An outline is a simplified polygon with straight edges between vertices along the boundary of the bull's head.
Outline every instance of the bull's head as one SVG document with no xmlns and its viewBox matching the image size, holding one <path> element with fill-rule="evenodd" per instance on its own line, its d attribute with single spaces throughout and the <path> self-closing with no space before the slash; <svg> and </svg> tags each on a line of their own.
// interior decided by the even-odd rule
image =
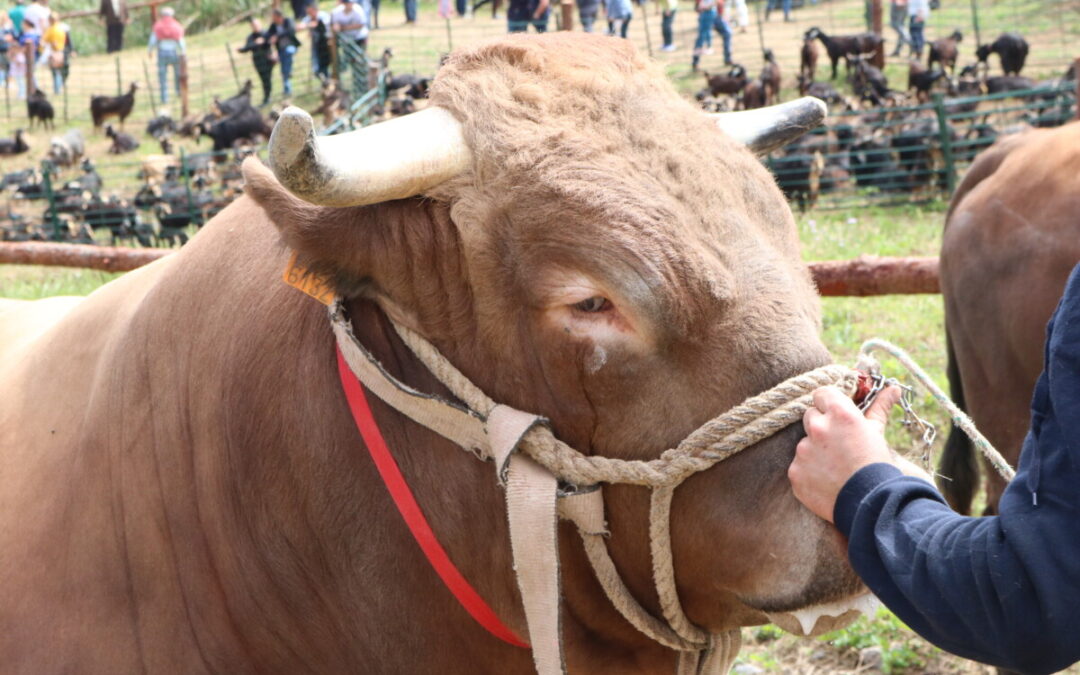
<svg viewBox="0 0 1080 675">
<path fill-rule="evenodd" d="M 814 286 L 801 260 L 793 216 L 773 180 L 751 152 L 784 143 L 819 123 L 825 111 L 819 102 L 711 119 L 680 98 L 665 78 L 620 40 L 566 33 L 539 37 L 514 37 L 452 55 L 431 87 L 431 107 L 409 117 L 339 136 L 315 138 L 310 117 L 294 108 L 280 118 L 271 141 L 270 162 L 277 180 L 248 160 L 248 191 L 276 221 L 287 244 L 333 277 L 343 297 L 374 299 L 393 318 L 423 334 L 494 400 L 550 418 L 557 436 L 582 452 L 621 458 L 654 458 L 700 424 L 783 379 L 828 362 L 819 337 L 819 308 Z M 794 500 L 785 474 L 801 430 L 795 426 L 687 481 L 675 494 L 672 543 L 680 594 L 690 619 L 713 632 L 767 620 L 767 615 L 847 598 L 859 589 L 837 533 Z M 646 536 L 647 490 L 615 485 L 605 491 L 613 558 L 633 592 L 646 606 L 655 607 Z M 567 583 L 567 603 L 579 617 L 590 613 L 571 582 Z M 571 554 L 565 577 L 590 574 Z"/>
</svg>

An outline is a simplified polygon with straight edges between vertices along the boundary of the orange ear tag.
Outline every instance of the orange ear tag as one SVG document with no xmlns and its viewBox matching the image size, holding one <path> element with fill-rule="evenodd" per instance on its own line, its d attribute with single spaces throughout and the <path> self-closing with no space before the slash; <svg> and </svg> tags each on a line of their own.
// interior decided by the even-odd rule
<svg viewBox="0 0 1080 675">
<path fill-rule="evenodd" d="M 283 274 L 283 279 L 285 283 L 307 294 L 325 305 L 329 306 L 335 301 L 335 294 L 330 284 L 326 278 L 311 271 L 301 265 L 297 261 L 297 253 L 293 252 Z"/>
</svg>

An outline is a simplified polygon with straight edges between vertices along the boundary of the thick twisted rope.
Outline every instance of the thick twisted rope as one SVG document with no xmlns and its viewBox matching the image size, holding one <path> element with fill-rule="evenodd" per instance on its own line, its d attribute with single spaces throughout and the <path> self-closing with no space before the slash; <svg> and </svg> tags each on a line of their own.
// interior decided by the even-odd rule
<svg viewBox="0 0 1080 675">
<path fill-rule="evenodd" d="M 850 395 L 854 392 L 858 374 L 851 369 L 840 365 L 827 365 L 791 378 L 735 407 L 704 425 L 674 448 L 667 450 L 654 460 L 629 460 L 585 455 L 558 440 L 548 428 L 536 427 L 522 439 L 521 449 L 563 481 L 582 486 L 605 482 L 630 484 L 654 487 L 676 485 L 690 475 L 712 467 L 716 463 L 772 435 L 800 419 L 812 403 L 812 392 L 821 386 L 836 385 Z M 394 323 L 395 330 L 417 357 L 457 398 L 485 418 L 496 404 L 450 363 L 425 339 L 412 330 Z"/>
</svg>

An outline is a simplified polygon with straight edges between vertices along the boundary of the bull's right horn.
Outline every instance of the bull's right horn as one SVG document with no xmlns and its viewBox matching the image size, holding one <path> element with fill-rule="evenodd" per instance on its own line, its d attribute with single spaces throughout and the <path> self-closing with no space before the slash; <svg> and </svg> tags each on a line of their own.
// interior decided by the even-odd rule
<svg viewBox="0 0 1080 675">
<path fill-rule="evenodd" d="M 415 196 L 463 172 L 471 163 L 471 153 L 464 140 L 460 123 L 445 109 L 433 107 L 380 124 L 333 136 L 315 136 L 312 118 L 304 110 L 290 106 L 282 113 L 275 126 L 269 142 L 269 164 L 279 182 L 295 195 L 312 204 L 328 206 L 356 206 Z"/>
</svg>

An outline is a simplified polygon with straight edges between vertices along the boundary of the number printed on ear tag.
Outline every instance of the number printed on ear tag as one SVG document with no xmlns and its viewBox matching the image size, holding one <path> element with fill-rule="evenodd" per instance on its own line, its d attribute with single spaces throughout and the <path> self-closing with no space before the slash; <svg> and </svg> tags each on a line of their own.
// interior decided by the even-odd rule
<svg viewBox="0 0 1080 675">
<path fill-rule="evenodd" d="M 311 271 L 298 263 L 297 253 L 293 252 L 283 274 L 283 280 L 289 285 L 301 291 L 329 307 L 334 301 L 335 295 L 331 286 L 326 278 Z"/>
</svg>

